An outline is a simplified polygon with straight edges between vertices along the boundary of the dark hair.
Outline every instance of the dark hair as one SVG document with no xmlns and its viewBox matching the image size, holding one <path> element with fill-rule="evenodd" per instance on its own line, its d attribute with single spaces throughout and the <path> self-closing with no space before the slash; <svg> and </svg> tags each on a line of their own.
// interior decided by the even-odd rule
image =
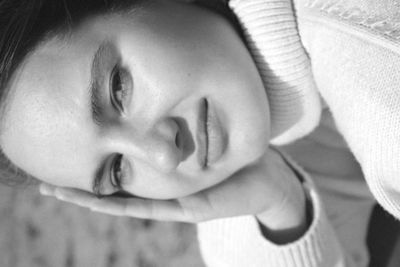
<svg viewBox="0 0 400 267">
<path fill-rule="evenodd" d="M 0 119 L 5 110 L 7 95 L 9 92 L 9 85 L 12 75 L 27 55 L 37 47 L 41 41 L 45 40 L 61 32 L 69 32 L 84 19 L 91 15 L 98 15 L 103 13 L 116 12 L 122 12 L 132 8 L 138 5 L 142 5 L 152 0 L 0 0 Z M 0 149 L 0 182 L 10 185 L 35 183 L 36 179 L 14 165 Z M 213 10 L 229 19 L 238 30 L 238 24 L 235 18 L 223 0 L 198 0 L 197 4 Z"/>
</svg>

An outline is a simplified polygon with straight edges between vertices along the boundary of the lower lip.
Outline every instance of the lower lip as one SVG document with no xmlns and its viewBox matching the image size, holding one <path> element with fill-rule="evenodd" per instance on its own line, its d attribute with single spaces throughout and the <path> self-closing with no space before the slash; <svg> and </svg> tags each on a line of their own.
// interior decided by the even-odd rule
<svg viewBox="0 0 400 267">
<path fill-rule="evenodd" d="M 206 145 L 207 143 L 206 156 L 206 166 L 207 166 L 216 162 L 220 159 L 224 152 L 227 146 L 227 138 L 225 133 L 223 130 L 220 122 L 215 111 L 206 99 L 207 110 L 206 123 L 206 132 L 207 140 Z"/>
</svg>

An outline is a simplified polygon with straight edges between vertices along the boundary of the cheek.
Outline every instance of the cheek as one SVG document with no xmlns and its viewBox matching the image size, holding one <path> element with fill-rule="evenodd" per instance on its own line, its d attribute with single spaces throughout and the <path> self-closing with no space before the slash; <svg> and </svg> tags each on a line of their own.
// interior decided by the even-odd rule
<svg viewBox="0 0 400 267">
<path fill-rule="evenodd" d="M 130 159 L 135 164 L 132 166 L 133 174 L 129 179 L 131 180 L 126 181 L 123 187 L 125 191 L 139 197 L 157 199 L 170 199 L 186 195 L 196 191 L 202 186 L 193 182 L 192 178 L 176 173 L 165 174 L 158 172 L 151 166 L 136 159 Z"/>
<path fill-rule="evenodd" d="M 229 125 L 231 148 L 236 157 L 240 157 L 244 161 L 249 162 L 253 161 L 263 155 L 267 148 L 270 138 L 270 129 L 269 108 L 267 99 L 264 94 L 263 88 L 259 88 L 262 94 L 246 92 L 240 96 L 238 94 L 236 101 L 227 106 L 230 111 L 230 120 Z"/>
<path fill-rule="evenodd" d="M 255 160 L 260 157 L 264 153 L 267 148 L 269 140 L 269 130 L 266 124 L 254 124 L 247 121 L 242 123 L 240 127 L 233 132 L 232 137 L 234 144 L 232 144 L 234 150 L 238 157 L 242 157 L 247 161 L 251 161 Z"/>
</svg>

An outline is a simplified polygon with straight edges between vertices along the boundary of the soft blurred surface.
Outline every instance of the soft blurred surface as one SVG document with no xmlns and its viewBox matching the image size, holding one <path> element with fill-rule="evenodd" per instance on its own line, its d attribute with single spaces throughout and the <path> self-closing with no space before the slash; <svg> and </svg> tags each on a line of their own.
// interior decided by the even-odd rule
<svg viewBox="0 0 400 267">
<path fill-rule="evenodd" d="M 91 212 L 87 209 L 60 202 L 53 198 L 40 196 L 37 187 L 17 188 L 12 188 L 0 185 L 0 267 L 7 267 L 115 267 L 188 267 L 204 267 L 199 252 L 195 234 L 195 227 L 191 224 L 159 222 L 129 218 L 114 217 Z"/>
<path fill-rule="evenodd" d="M 201 259 L 196 239 L 195 226 L 190 224 L 159 222 L 129 218 L 114 217 L 91 212 L 87 209 L 58 201 L 54 198 L 41 196 L 36 187 L 14 188 L 0 185 L 0 267 L 205 267 Z M 372 254 L 370 267 L 391 267 L 400 266 L 400 243 L 398 237 L 400 230 L 399 222 L 395 220 L 380 208 L 376 207 L 374 211 L 367 240 Z"/>
</svg>

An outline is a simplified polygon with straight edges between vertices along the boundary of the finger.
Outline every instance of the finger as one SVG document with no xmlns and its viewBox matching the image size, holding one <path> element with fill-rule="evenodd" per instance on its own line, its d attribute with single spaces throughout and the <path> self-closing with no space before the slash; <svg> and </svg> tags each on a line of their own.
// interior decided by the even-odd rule
<svg viewBox="0 0 400 267">
<path fill-rule="evenodd" d="M 170 221 L 197 222 L 213 218 L 210 207 L 202 194 L 198 194 L 186 197 L 176 200 L 163 200 L 145 199 L 136 197 L 124 198 L 112 196 L 106 197 L 100 199 L 93 194 L 79 189 L 59 187 L 47 184 L 41 184 L 40 189 L 43 194 L 55 196 L 59 200 L 83 207 L 89 208 L 93 211 L 116 216 L 127 216 L 148 219 Z"/>
<path fill-rule="evenodd" d="M 102 199 L 98 199 L 90 208 L 95 211 L 117 216 L 127 216 L 146 219 L 169 221 L 181 221 L 190 222 L 186 216 L 179 203 L 175 200 L 159 200 L 136 198 L 129 198 L 107 197 Z"/>
<path fill-rule="evenodd" d="M 99 200 L 98 199 L 94 194 L 81 190 L 77 189 L 56 187 L 54 192 L 54 196 L 58 199 L 62 201 L 67 202 L 78 205 L 78 206 L 87 207 L 91 207 L 95 201 Z"/>
<path fill-rule="evenodd" d="M 57 188 L 55 194 L 57 198 L 63 201 L 75 204 L 80 206 L 89 208 L 94 211 L 116 216 L 126 216 L 147 219 L 170 221 L 181 221 L 190 222 L 192 219 L 186 216 L 179 203 L 175 200 L 162 200 L 144 199 L 135 197 L 131 198 L 109 197 L 105 197 L 100 199 L 91 193 L 77 189 L 67 188 Z"/>
</svg>

